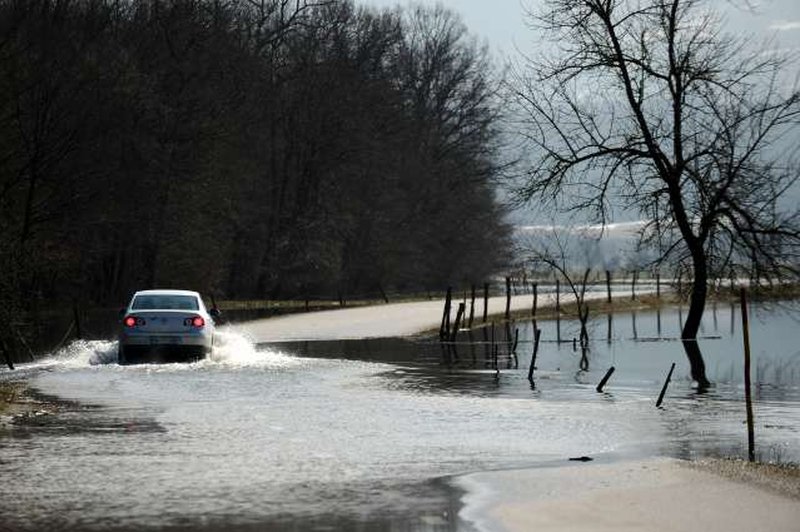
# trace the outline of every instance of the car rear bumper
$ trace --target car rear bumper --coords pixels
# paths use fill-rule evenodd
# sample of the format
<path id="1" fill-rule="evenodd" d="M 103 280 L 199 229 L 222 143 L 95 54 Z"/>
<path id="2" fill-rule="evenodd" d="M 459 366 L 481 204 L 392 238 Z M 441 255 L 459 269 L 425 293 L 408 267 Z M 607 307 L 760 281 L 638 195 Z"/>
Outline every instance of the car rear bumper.
<path id="1" fill-rule="evenodd" d="M 124 332 L 118 336 L 120 345 L 142 346 L 155 345 L 178 346 L 203 346 L 208 348 L 212 348 L 212 343 L 213 333 L 209 331 L 191 334 L 186 333 L 166 332 L 154 332 Z"/>
<path id="2" fill-rule="evenodd" d="M 155 334 L 128 334 L 122 333 L 119 338 L 119 354 L 118 359 L 120 364 L 152 363 L 193 362 L 204 358 L 212 351 L 212 334 L 171 334 L 167 333 Z"/>
<path id="3" fill-rule="evenodd" d="M 118 362 L 123 365 L 142 363 L 161 363 L 192 362 L 200 360 L 206 357 L 210 352 L 210 348 L 203 345 L 146 344 L 142 345 L 120 344 Z"/>

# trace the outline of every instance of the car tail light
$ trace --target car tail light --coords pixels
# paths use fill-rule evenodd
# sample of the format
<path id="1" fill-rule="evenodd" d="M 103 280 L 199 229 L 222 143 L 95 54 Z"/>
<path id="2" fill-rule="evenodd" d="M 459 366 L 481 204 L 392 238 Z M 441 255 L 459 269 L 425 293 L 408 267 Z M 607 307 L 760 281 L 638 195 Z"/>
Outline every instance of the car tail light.
<path id="1" fill-rule="evenodd" d="M 183 323 L 187 326 L 191 326 L 197 328 L 201 328 L 205 326 L 205 320 L 200 316 L 193 316 L 195 317 L 185 319 Z"/>
<path id="2" fill-rule="evenodd" d="M 143 318 L 131 316 L 126 316 L 123 321 L 124 325 L 131 328 L 137 326 L 141 326 L 145 325 L 145 321 Z"/>

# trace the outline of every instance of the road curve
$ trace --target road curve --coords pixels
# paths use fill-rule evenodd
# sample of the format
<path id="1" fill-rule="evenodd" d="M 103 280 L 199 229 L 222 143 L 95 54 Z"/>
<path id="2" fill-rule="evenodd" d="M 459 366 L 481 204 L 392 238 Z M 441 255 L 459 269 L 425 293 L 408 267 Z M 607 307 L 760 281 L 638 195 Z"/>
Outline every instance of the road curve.
<path id="1" fill-rule="evenodd" d="M 426 331 L 438 329 L 441 322 L 444 305 L 444 299 L 435 300 L 375 305 L 288 315 L 245 322 L 237 325 L 238 329 L 257 343 L 267 343 L 312 340 L 332 340 L 411 336 Z M 505 312 L 506 297 L 489 297 L 488 310 L 489 315 L 501 315 Z M 512 296 L 511 310 L 526 310 L 532 307 L 532 295 Z M 555 305 L 555 295 L 551 293 L 539 294 L 538 303 L 540 308 Z M 477 299 L 475 303 L 475 314 L 477 321 L 483 317 L 483 299 Z M 451 311 L 451 322 L 455 317 L 459 302 L 464 300 L 454 299 Z M 605 293 L 590 293 L 585 296 L 587 300 L 605 297 Z M 573 299 L 562 294 L 563 302 Z M 467 315 L 470 308 L 467 301 Z"/>

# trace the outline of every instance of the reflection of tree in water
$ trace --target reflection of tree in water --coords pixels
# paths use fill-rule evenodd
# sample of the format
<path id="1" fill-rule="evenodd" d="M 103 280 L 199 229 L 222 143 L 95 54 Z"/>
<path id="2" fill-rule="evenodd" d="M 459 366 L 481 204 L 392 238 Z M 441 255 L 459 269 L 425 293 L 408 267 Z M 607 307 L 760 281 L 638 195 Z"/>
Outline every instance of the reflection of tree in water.
<path id="1" fill-rule="evenodd" d="M 589 350 L 588 346 L 581 346 L 581 357 L 578 365 L 579 369 L 575 375 L 575 381 L 580 384 L 586 384 L 588 383 L 587 379 L 590 367 L 588 353 L 589 355 Z"/>
<path id="2" fill-rule="evenodd" d="M 583 346 L 581 349 L 581 358 L 579 363 L 579 367 L 581 371 L 585 372 L 589 372 L 589 363 L 588 354 L 589 350 L 587 346 Z"/>

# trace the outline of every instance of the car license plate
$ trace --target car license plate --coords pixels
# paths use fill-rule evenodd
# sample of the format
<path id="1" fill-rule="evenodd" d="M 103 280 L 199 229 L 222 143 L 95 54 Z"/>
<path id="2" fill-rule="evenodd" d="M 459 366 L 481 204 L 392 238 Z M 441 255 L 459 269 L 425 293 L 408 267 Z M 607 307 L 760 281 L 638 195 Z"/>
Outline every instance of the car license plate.
<path id="1" fill-rule="evenodd" d="M 182 337 L 157 336 L 151 336 L 150 339 L 150 344 L 153 345 L 176 344 L 182 344 Z"/>

